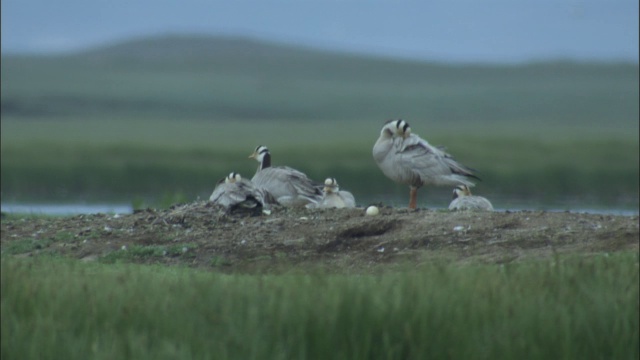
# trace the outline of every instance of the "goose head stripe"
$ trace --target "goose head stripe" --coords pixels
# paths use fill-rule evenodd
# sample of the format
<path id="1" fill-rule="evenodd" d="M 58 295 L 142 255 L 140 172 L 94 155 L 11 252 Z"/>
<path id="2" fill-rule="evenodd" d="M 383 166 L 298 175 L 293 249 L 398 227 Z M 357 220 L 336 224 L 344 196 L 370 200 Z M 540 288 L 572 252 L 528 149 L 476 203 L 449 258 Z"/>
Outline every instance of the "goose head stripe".
<path id="1" fill-rule="evenodd" d="M 242 178 L 240 174 L 235 172 L 232 172 L 226 177 L 225 182 L 228 183 L 234 183 L 240 181 L 241 181 Z"/>
<path id="2" fill-rule="evenodd" d="M 458 185 L 454 188 L 453 193 L 453 199 L 466 196 L 471 196 L 471 192 L 468 186 L 464 185 Z"/>
<path id="3" fill-rule="evenodd" d="M 386 138 L 392 138 L 397 136 L 401 136 L 405 137 L 412 132 L 409 124 L 405 121 L 401 119 L 393 119 L 385 122 L 385 123 L 381 131 L 381 136 L 384 136 Z"/>
<path id="4" fill-rule="evenodd" d="M 324 183 L 325 184 L 324 189 L 325 192 L 327 193 L 338 192 L 339 190 L 339 186 L 336 179 L 334 178 L 327 178 Z"/>
<path id="5" fill-rule="evenodd" d="M 269 150 L 266 146 L 262 145 L 260 145 L 256 147 L 254 151 L 249 157 L 254 159 L 260 163 L 260 165 L 259 169 L 262 169 L 267 168 L 271 166 L 271 156 Z"/>

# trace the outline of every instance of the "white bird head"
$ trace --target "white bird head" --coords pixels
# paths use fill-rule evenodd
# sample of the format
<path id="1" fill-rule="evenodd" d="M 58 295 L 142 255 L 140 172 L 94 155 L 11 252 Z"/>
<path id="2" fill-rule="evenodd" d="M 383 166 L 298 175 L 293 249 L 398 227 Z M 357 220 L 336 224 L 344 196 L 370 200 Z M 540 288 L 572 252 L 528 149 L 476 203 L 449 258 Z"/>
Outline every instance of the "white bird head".
<path id="1" fill-rule="evenodd" d="M 409 124 L 405 120 L 399 119 L 393 119 L 395 120 L 390 120 L 386 122 L 381 131 L 381 135 L 388 138 L 392 138 L 398 136 L 400 136 L 404 138 L 408 137 L 411 133 L 411 129 Z"/>
<path id="2" fill-rule="evenodd" d="M 259 162 L 262 162 L 263 159 L 266 154 L 269 154 L 269 150 L 266 146 L 260 145 L 259 145 L 249 157 L 254 159 Z"/>
<path id="3" fill-rule="evenodd" d="M 242 179 L 240 174 L 235 172 L 232 172 L 226 177 L 225 182 L 228 183 L 234 183 L 241 180 Z"/>
<path id="4" fill-rule="evenodd" d="M 339 187 L 336 179 L 334 178 L 327 178 L 324 183 L 325 184 L 324 191 L 326 193 L 338 192 L 339 191 Z"/>
<path id="5" fill-rule="evenodd" d="M 453 199 L 455 199 L 459 197 L 470 196 L 471 196 L 471 192 L 468 186 L 464 185 L 458 185 L 454 188 L 453 193 Z"/>

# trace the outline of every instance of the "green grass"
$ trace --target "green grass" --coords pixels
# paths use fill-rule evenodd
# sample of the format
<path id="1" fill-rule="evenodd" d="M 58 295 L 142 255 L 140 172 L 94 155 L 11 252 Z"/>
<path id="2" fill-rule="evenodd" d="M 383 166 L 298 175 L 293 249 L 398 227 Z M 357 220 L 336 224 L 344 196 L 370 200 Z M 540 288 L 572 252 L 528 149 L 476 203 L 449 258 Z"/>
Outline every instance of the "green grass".
<path id="1" fill-rule="evenodd" d="M 136 207 L 189 201 L 208 198 L 217 180 L 234 170 L 249 178 L 255 171 L 257 163 L 246 156 L 259 144 L 269 145 L 276 165 L 285 164 L 302 170 L 316 180 L 335 176 L 344 189 L 350 190 L 363 203 L 392 199 L 403 204 L 408 191 L 405 186 L 394 184 L 379 171 L 371 156 L 371 147 L 378 135 L 380 123 L 361 121 L 308 124 L 287 122 L 217 123 L 185 122 L 179 127 L 160 121 L 153 133 L 156 139 L 145 139 L 145 129 L 154 123 L 147 120 L 132 120 L 126 124 L 115 122 L 98 126 L 90 122 L 77 121 L 29 122 L 2 122 L 2 193 L 4 201 L 106 201 L 132 201 Z M 473 128 L 468 132 L 450 132 L 437 127 L 431 132 L 427 123 L 414 122 L 413 129 L 434 144 L 443 144 L 461 162 L 479 170 L 483 181 L 478 184 L 477 193 L 491 198 L 497 207 L 509 207 L 517 199 L 530 206 L 545 204 L 560 206 L 568 199 L 580 199 L 583 208 L 599 204 L 623 208 L 638 207 L 639 149 L 636 133 L 618 132 L 607 134 L 582 131 L 579 136 L 569 129 L 559 130 L 550 136 L 532 126 L 527 128 L 527 136 L 504 129 Z M 444 206 L 450 199 L 450 189 L 429 189 L 419 198 L 430 206 Z M 46 140 L 49 133 L 55 140 Z"/>
<path id="2" fill-rule="evenodd" d="M 2 325 L 1 352 L 3 358 L 38 359 L 105 359 L 124 358 L 147 359 L 396 359 L 400 358 L 549 359 L 631 359 L 639 357 L 638 262 L 637 252 L 577 258 L 562 258 L 505 265 L 453 265 L 434 263 L 410 271 L 371 275 L 284 274 L 280 275 L 228 275 L 177 268 L 91 264 L 59 259 L 26 259 L 2 258 Z"/>
<path id="3" fill-rule="evenodd" d="M 133 245 L 128 247 L 124 247 L 117 251 L 111 252 L 99 259 L 102 263 L 124 263 L 138 261 L 151 261 L 156 260 L 159 258 L 167 258 L 180 257 L 189 259 L 196 256 L 192 250 L 198 247 L 196 244 L 182 243 L 181 244 L 167 245 Z"/>
<path id="4" fill-rule="evenodd" d="M 36 251 L 41 254 L 56 255 L 57 251 L 52 245 L 59 243 L 71 244 L 75 242 L 79 242 L 81 239 L 71 231 L 60 231 L 50 237 L 42 237 L 41 232 L 37 230 L 31 237 L 13 240 L 6 243 L 6 246 L 2 249 L 2 254 L 13 255 L 30 253 Z M 30 215 L 15 215 L 22 219 L 32 219 L 37 220 L 43 218 Z M 96 236 L 90 235 L 89 239 Z"/>
<path id="5" fill-rule="evenodd" d="M 639 149 L 639 74 L 637 64 L 613 64 L 554 62 L 508 66 L 439 64 L 374 58 L 322 52 L 235 39 L 169 37 L 136 41 L 78 54 L 50 57 L 3 56 L 1 103 L 2 201 L 132 201 L 139 205 L 208 197 L 216 181 L 233 170 L 250 177 L 257 164 L 245 158 L 259 144 L 270 146 L 275 163 L 298 167 L 317 180 L 332 176 L 365 203 L 392 200 L 404 204 L 407 188 L 388 181 L 374 165 L 370 152 L 384 120 L 398 117 L 408 120 L 414 131 L 436 145 L 443 145 L 464 164 L 480 170 L 483 181 L 475 192 L 492 198 L 499 208 L 515 204 L 529 208 L 540 205 L 564 208 L 571 199 L 581 207 L 611 206 L 621 208 L 638 208 Z M 450 189 L 430 190 L 423 204 L 441 206 L 448 204 Z"/>
<path id="6" fill-rule="evenodd" d="M 33 251 L 45 249 L 55 242 L 53 239 L 44 239 L 30 238 L 21 239 L 12 241 L 3 249 L 3 254 L 12 255 L 20 254 L 29 253 Z"/>

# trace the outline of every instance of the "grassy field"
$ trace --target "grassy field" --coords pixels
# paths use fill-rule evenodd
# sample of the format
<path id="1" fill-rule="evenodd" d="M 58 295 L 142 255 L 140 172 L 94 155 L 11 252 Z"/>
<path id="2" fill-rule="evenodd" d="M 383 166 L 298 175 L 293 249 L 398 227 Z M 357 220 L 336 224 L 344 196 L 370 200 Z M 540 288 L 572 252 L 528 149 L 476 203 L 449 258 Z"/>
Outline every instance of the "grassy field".
<path id="1" fill-rule="evenodd" d="M 112 359 L 117 358 L 170 359 L 396 359 L 400 358 L 549 359 L 631 359 L 639 357 L 638 253 L 619 253 L 586 257 L 558 257 L 548 260 L 497 265 L 451 265 L 436 262 L 408 272 L 392 272 L 375 275 L 329 275 L 310 272 L 273 275 L 227 275 L 179 268 L 93 264 L 43 257 L 28 259 L 2 257 L 2 325 L 1 352 L 3 358 L 38 359 Z"/>
<path id="2" fill-rule="evenodd" d="M 388 201 L 405 203 L 406 189 L 387 180 L 376 167 L 369 153 L 384 119 L 402 117 L 411 123 L 414 131 L 436 145 L 444 145 L 461 162 L 479 170 L 483 180 L 476 192 L 492 198 L 498 207 L 521 206 L 638 208 L 639 120 L 638 64 L 588 64 L 560 62 L 506 66 L 434 64 L 329 53 L 236 39 L 179 38 L 171 37 L 127 43 L 66 56 L 44 57 L 2 56 L 2 201 L 156 201 L 161 198 L 188 199 L 208 197 L 215 182 L 233 169 L 249 177 L 258 165 L 245 158 L 259 143 L 271 147 L 275 163 L 298 167 L 319 181 L 331 175 L 364 202 Z M 450 189 L 431 190 L 422 205 L 445 206 L 450 197 Z"/>
<path id="3" fill-rule="evenodd" d="M 258 144 L 270 146 L 276 164 L 286 164 L 301 169 L 314 179 L 320 180 L 330 176 L 337 178 L 343 188 L 352 191 L 361 202 L 391 201 L 404 204 L 407 189 L 386 179 L 376 167 L 370 152 L 380 127 L 379 121 L 305 123 L 277 122 L 226 123 L 157 121 L 151 130 L 149 120 L 101 123 L 77 121 L 2 122 L 2 200 L 97 201 L 108 199 L 119 201 L 142 200 L 149 203 L 166 197 L 185 200 L 208 197 L 216 181 L 232 170 L 251 177 L 258 163 L 246 158 Z M 458 135 L 439 129 L 430 131 L 428 124 L 417 121 L 413 127 L 435 144 L 442 144 L 462 162 L 479 170 L 482 181 L 475 192 L 490 197 L 498 207 L 521 206 L 528 203 L 533 207 L 548 204 L 570 208 L 577 203 L 585 207 L 601 204 L 625 208 L 637 207 L 638 181 L 638 143 L 632 134 L 589 135 L 560 138 L 537 133 L 532 127 L 526 136 L 503 130 L 502 134 L 480 134 L 480 130 Z M 422 198 L 427 205 L 446 205 L 450 198 L 450 189 L 426 189 Z"/>

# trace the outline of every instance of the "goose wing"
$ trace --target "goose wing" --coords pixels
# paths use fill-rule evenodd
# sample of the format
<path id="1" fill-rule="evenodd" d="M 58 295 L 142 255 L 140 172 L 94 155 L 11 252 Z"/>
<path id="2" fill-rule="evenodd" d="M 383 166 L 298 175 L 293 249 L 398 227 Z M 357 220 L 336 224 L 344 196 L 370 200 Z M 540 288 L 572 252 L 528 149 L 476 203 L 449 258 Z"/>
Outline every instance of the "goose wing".
<path id="1" fill-rule="evenodd" d="M 225 196 L 226 193 L 229 189 L 229 184 L 225 183 L 225 178 L 224 178 L 217 182 L 217 183 L 211 195 L 210 196 L 209 201 L 216 203 L 220 202 L 221 197 Z"/>
<path id="2" fill-rule="evenodd" d="M 284 197 L 293 198 L 303 198 L 312 202 L 316 202 L 320 200 L 322 196 L 321 185 L 308 178 L 304 173 L 289 167 L 281 166 L 283 167 L 270 167 L 262 170 L 256 173 L 252 180 L 256 187 L 261 188 L 267 191 L 277 199 Z"/>
<path id="3" fill-rule="evenodd" d="M 404 176 L 411 179 L 410 183 L 430 183 L 438 185 L 447 185 L 451 183 L 460 183 L 470 186 L 474 185 L 471 181 L 467 180 L 468 177 L 477 178 L 474 174 L 474 170 L 463 165 L 454 160 L 452 156 L 439 148 L 431 145 L 425 140 L 414 134 L 412 134 L 405 139 L 399 138 L 399 141 L 394 141 L 395 155 L 397 165 L 404 174 Z"/>
<path id="4" fill-rule="evenodd" d="M 268 191 L 266 189 L 257 187 L 250 181 L 245 179 L 241 180 L 240 185 L 246 189 L 245 191 L 249 192 L 262 204 L 267 208 L 271 205 L 280 205 L 276 198 Z"/>
<path id="5" fill-rule="evenodd" d="M 213 203 L 221 205 L 227 208 L 237 206 L 252 208 L 265 205 L 265 192 L 257 190 L 250 181 L 243 179 L 234 183 L 228 183 L 222 182 L 217 185 L 209 199 Z"/>
<path id="6" fill-rule="evenodd" d="M 217 186 L 214 190 L 209 200 L 214 203 L 221 205 L 225 207 L 229 207 L 246 201 L 249 194 L 246 190 L 241 188 L 238 184 L 232 183 L 222 183 Z"/>
<path id="7" fill-rule="evenodd" d="M 347 191 L 339 191 L 338 193 L 339 195 L 342 199 L 345 205 L 345 207 L 355 207 L 356 205 L 355 196 L 354 198 L 353 194 Z"/>

